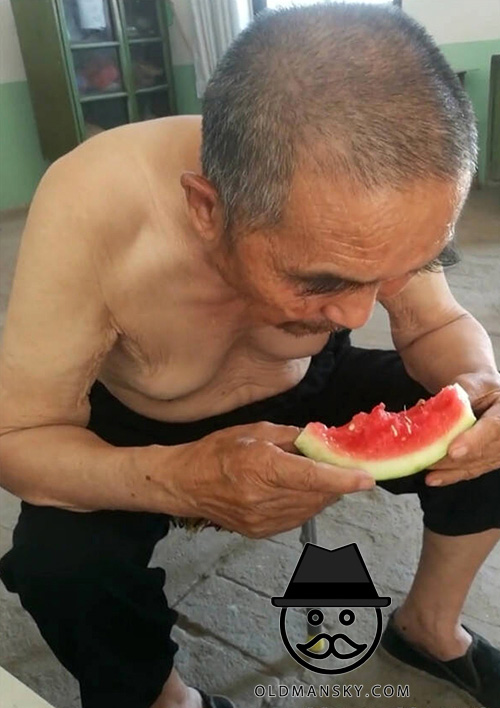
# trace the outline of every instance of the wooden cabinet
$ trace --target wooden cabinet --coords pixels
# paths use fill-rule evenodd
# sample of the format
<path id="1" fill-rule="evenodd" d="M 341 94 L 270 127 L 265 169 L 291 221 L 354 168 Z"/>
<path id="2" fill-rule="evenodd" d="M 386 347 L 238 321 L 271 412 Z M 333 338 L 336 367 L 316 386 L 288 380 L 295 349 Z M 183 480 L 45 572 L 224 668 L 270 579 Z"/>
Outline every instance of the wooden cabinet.
<path id="1" fill-rule="evenodd" d="M 50 160 L 55 160 L 95 133 L 127 123 L 174 114 L 176 110 L 168 29 L 169 21 L 168 1 L 164 0 L 11 0 L 40 138 L 43 155 Z"/>

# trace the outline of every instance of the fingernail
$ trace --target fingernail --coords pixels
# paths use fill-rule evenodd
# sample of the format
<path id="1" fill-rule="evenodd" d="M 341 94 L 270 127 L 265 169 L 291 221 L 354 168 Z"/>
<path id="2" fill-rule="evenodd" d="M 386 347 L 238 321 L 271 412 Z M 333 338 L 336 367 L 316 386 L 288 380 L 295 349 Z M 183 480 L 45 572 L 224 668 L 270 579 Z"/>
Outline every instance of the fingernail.
<path id="1" fill-rule="evenodd" d="M 460 447 L 455 449 L 450 452 L 450 456 L 454 459 L 462 457 L 466 455 L 467 453 L 467 448 L 465 447 Z"/>
<path id="2" fill-rule="evenodd" d="M 442 480 L 440 479 L 434 479 L 428 482 L 428 486 L 439 486 L 442 484 Z"/>
<path id="3" fill-rule="evenodd" d="M 375 480 L 371 477 L 364 477 L 359 481 L 358 488 L 361 490 L 367 490 L 372 489 L 375 485 Z"/>

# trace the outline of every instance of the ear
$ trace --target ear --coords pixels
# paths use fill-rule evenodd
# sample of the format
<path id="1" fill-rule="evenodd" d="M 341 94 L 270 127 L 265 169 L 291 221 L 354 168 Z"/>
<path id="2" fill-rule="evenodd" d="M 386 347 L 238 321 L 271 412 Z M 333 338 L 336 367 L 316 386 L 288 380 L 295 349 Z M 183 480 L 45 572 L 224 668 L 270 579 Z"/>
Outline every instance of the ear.
<path id="1" fill-rule="evenodd" d="M 185 192 L 187 202 L 190 215 L 193 225 L 200 236 L 207 240 L 213 241 L 218 239 L 222 233 L 224 224 L 223 211 L 217 192 L 211 183 L 204 177 L 191 172 L 186 172 L 181 175 L 181 184 Z"/>

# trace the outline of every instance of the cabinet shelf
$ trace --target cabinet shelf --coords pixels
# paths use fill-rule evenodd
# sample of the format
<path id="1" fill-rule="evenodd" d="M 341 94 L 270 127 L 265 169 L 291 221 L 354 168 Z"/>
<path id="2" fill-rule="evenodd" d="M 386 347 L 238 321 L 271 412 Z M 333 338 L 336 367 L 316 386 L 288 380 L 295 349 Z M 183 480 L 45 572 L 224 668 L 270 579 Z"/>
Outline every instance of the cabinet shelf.
<path id="1" fill-rule="evenodd" d="M 169 84 L 164 83 L 166 84 L 160 84 L 153 86 L 149 87 L 145 87 L 136 89 L 136 93 L 139 94 L 144 94 L 158 92 L 163 91 L 167 91 L 169 87 Z"/>
<path id="2" fill-rule="evenodd" d="M 102 42 L 85 42 L 71 43 L 70 46 L 71 50 L 76 50 L 95 49 L 111 47 L 119 47 L 119 41 L 104 41 Z"/>
<path id="3" fill-rule="evenodd" d="M 129 45 L 130 44 L 134 45 L 143 44 L 149 44 L 154 43 L 161 42 L 163 38 L 160 36 L 154 36 L 156 37 L 132 38 L 128 38 Z"/>
<path id="4" fill-rule="evenodd" d="M 81 95 L 79 99 L 81 103 L 85 103 L 102 100 L 108 100 L 110 99 L 127 97 L 129 93 L 122 91 L 120 92 L 105 92 L 93 94 L 85 95 Z"/>

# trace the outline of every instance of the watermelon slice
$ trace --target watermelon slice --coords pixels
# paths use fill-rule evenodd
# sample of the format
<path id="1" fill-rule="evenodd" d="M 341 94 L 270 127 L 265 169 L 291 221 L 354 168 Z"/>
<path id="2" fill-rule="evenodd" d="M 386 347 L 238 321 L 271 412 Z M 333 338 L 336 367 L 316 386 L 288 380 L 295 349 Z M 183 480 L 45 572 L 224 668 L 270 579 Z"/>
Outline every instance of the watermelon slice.
<path id="1" fill-rule="evenodd" d="M 421 400 L 410 409 L 397 413 L 385 411 L 385 403 L 377 404 L 370 413 L 362 412 L 354 416 L 350 422 L 342 426 L 329 428 L 321 423 L 309 423 L 295 440 L 295 446 L 305 455 L 317 461 L 330 463 L 341 467 L 363 469 L 371 474 L 378 481 L 404 477 L 419 472 L 444 457 L 452 440 L 459 434 L 472 426 L 476 421 L 467 393 L 458 383 L 444 387 L 437 395 L 425 401 Z"/>

